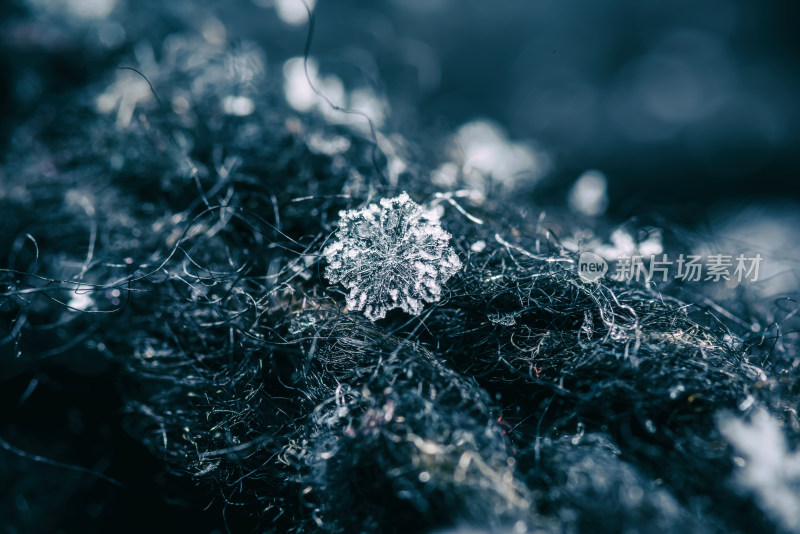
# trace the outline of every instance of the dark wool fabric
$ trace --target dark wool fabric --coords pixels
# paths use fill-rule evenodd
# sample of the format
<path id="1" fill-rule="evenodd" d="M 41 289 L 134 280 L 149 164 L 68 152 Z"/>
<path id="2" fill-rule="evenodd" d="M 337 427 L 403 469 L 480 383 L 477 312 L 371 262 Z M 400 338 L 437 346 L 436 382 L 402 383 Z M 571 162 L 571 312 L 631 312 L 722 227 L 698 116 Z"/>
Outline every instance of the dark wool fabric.
<path id="1" fill-rule="evenodd" d="M 588 226 L 606 241 L 613 223 L 553 207 L 543 210 L 527 189 L 458 174 L 448 188 L 431 177 L 448 158 L 445 130 L 402 135 L 359 114 L 320 105 L 304 112 L 286 102 L 284 73 L 257 44 L 215 39 L 194 24 L 189 4 L 177 3 L 153 18 L 131 16 L 128 32 L 111 54 L 99 54 L 92 26 L 58 26 L 5 7 L 39 44 L 6 45 L 6 72 L 18 78 L 32 67 L 45 74 L 61 67 L 56 48 L 85 58 L 78 72 L 42 78 L 36 103 L 9 91 L 4 110 L 5 137 L 0 180 L 0 472 L 2 532 L 576 532 L 800 532 L 800 434 L 796 302 L 761 300 L 741 287 L 721 292 L 713 283 L 583 281 L 576 272 L 577 253 L 564 242 Z M 665 253 L 686 251 L 687 234 L 666 223 L 661 225 Z M 405 194 L 412 202 L 400 218 L 378 202 Z M 333 263 L 355 248 L 363 251 L 335 281 Z M 386 306 L 386 315 L 355 309 L 362 294 L 368 306 Z M 631 236 L 646 236 L 652 225 L 630 221 Z M 372 204 L 386 210 L 380 223 L 363 214 Z M 400 297 L 416 301 L 418 315 L 400 309 Z M 344 232 L 343 210 L 360 219 Z M 417 228 L 417 241 L 395 246 Z M 414 219 L 417 204 L 431 219 Z"/>

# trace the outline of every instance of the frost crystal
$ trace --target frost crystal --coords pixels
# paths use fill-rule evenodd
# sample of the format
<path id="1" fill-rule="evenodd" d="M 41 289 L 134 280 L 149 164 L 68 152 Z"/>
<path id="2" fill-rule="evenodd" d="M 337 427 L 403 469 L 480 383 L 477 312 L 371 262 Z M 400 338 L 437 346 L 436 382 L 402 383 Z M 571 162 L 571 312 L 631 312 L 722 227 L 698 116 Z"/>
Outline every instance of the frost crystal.
<path id="1" fill-rule="evenodd" d="M 423 209 L 404 193 L 394 198 L 380 200 L 380 206 L 372 204 L 361 210 L 341 211 L 334 242 L 322 251 L 328 262 L 325 275 L 331 283 L 341 283 L 348 289 L 347 306 L 353 310 L 364 310 L 365 316 L 372 320 L 385 317 L 387 311 L 398 307 L 415 316 L 422 311 L 423 302 L 434 302 L 440 299 L 443 284 L 461 268 L 461 262 L 449 242 L 451 235 L 440 227 L 437 213 Z"/>

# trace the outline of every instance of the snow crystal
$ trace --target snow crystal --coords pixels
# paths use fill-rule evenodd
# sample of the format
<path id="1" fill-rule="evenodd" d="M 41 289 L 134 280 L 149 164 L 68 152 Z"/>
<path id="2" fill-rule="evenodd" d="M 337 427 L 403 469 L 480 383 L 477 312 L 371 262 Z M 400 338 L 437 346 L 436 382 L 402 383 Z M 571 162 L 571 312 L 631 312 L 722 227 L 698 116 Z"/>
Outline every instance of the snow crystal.
<path id="1" fill-rule="evenodd" d="M 390 309 L 399 308 L 413 315 L 421 313 L 424 302 L 435 302 L 441 298 L 443 284 L 461 268 L 461 262 L 449 242 L 452 236 L 441 228 L 437 213 L 423 208 L 404 193 L 394 198 L 381 200 L 380 205 L 372 204 L 360 210 L 341 211 L 335 241 L 322 251 L 328 263 L 325 275 L 331 283 L 340 283 L 348 289 L 347 305 L 350 310 L 362 310 L 370 320 L 382 319 Z"/>

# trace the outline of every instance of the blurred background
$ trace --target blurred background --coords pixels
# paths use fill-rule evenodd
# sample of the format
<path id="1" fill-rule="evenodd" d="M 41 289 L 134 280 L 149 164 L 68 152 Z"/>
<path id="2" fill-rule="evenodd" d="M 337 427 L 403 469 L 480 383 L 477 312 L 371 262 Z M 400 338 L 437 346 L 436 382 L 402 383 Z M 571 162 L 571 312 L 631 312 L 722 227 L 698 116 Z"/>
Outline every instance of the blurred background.
<path id="1" fill-rule="evenodd" d="M 800 4 L 790 1 L 605 1 L 511 0 L 499 3 L 482 0 L 396 0 L 392 1 L 321 2 L 316 7 L 317 24 L 313 51 L 327 68 L 341 70 L 373 69 L 389 99 L 396 125 L 411 132 L 433 123 L 451 129 L 478 116 L 497 121 L 512 139 L 530 140 L 543 148 L 555 161 L 550 185 L 561 190 L 587 168 L 600 169 L 610 180 L 612 210 L 635 210 L 636 204 L 714 203 L 723 198 L 798 196 L 800 160 L 796 146 L 800 137 L 797 97 L 800 92 Z M 267 45 L 273 56 L 298 54 L 305 36 L 305 25 L 263 26 L 270 13 L 249 7 L 240 11 L 223 9 L 217 12 L 227 27 Z M 274 5 L 266 0 L 257 0 L 258 6 Z M 276 0 L 275 5 L 296 3 Z"/>
<path id="2" fill-rule="evenodd" d="M 450 131 L 478 117 L 496 122 L 512 140 L 525 140 L 550 156 L 549 179 L 540 184 L 540 199 L 559 198 L 585 169 L 600 169 L 608 179 L 611 210 L 624 216 L 650 205 L 691 207 L 684 215 L 691 217 L 695 209 L 721 200 L 800 196 L 800 157 L 794 148 L 800 138 L 797 95 L 800 90 L 800 4 L 791 0 L 623 1 L 487 0 L 309 0 L 317 21 L 311 51 L 321 72 L 337 76 L 346 87 L 373 86 L 390 104 L 390 126 L 415 139 L 419 131 Z M 308 30 L 306 9 L 300 0 L 250 0 L 153 3 L 121 0 L 15 0 L 4 3 L 2 41 L 4 135 L 45 96 L 66 91 L 87 79 L 98 66 L 110 64 L 142 39 L 156 41 L 188 22 L 220 39 L 254 41 L 263 47 L 273 74 L 285 60 L 302 55 Z"/>

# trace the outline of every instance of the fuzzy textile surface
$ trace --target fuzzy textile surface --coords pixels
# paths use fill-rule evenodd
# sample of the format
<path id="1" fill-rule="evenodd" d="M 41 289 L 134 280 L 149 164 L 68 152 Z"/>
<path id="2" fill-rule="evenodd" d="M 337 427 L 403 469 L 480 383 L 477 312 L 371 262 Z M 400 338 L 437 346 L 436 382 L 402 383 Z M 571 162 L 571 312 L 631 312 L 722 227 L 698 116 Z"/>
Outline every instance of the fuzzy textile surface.
<path id="1" fill-rule="evenodd" d="M 112 62 L 92 57 L 94 34 L 113 42 L 115 28 L 88 21 L 52 36 L 28 19 L 30 39 L 67 41 L 75 53 L 86 53 L 86 70 L 36 108 L 14 100 L 5 113 L 19 113 L 6 136 L 0 176 L 0 532 L 540 532 L 545 533 L 800 532 L 800 403 L 797 304 L 790 298 L 766 301 L 742 287 L 720 292 L 717 285 L 581 279 L 576 271 L 578 252 L 568 243 L 588 225 L 607 239 L 611 225 L 555 207 L 544 211 L 516 187 L 480 172 L 435 173 L 465 166 L 435 133 L 402 136 L 376 118 L 381 98 L 365 89 L 328 103 L 336 87 L 306 58 L 272 66 L 259 45 L 216 38 L 213 27 L 193 28 L 190 9 L 177 10 L 153 27 L 134 22 Z M 682 251 L 684 234 L 662 227 L 664 252 Z M 154 43 L 138 38 L 160 32 L 168 36 Z M 372 103 L 371 111 L 351 109 L 356 101 Z M 509 145 L 508 162 L 520 151 Z"/>

